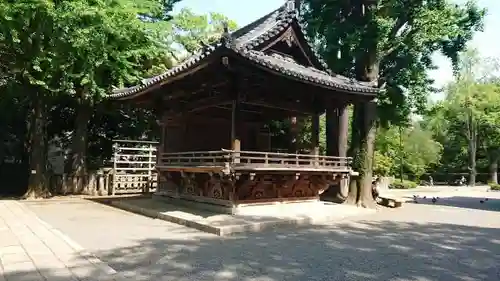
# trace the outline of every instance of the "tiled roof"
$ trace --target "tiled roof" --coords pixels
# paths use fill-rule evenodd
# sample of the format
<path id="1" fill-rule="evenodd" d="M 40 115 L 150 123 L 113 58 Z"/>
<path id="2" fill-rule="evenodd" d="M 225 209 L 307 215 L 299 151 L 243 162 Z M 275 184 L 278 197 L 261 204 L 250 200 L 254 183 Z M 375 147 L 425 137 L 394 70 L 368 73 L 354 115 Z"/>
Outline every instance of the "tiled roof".
<path id="1" fill-rule="evenodd" d="M 296 63 L 293 59 L 282 56 L 278 54 L 267 55 L 262 52 L 251 50 L 250 51 L 240 52 L 241 55 L 265 67 L 297 79 L 304 80 L 327 86 L 333 88 L 344 91 L 362 93 L 371 95 L 377 93 L 379 90 L 370 83 L 362 82 L 339 75 L 331 75 L 325 71 L 322 71 L 312 67 L 307 67 Z"/>
<path id="2" fill-rule="evenodd" d="M 140 84 L 132 87 L 124 88 L 113 90 L 112 94 L 108 96 L 113 99 L 117 99 L 133 95 L 142 91 L 148 88 L 164 81 L 184 71 L 185 71 L 198 64 L 205 59 L 211 54 L 219 47 L 223 44 L 219 44 L 214 46 L 210 46 L 190 57 L 181 63 L 165 72 L 161 74 L 148 79 L 143 79 Z"/>
<path id="3" fill-rule="evenodd" d="M 254 49 L 258 46 L 284 31 L 295 21 L 303 28 L 298 17 L 293 0 L 289 0 L 286 4 L 274 11 L 242 28 L 237 30 L 231 34 L 232 44 L 229 46 L 220 42 L 207 47 L 178 65 L 160 75 L 147 79 L 142 80 L 140 84 L 132 87 L 114 90 L 109 97 L 116 99 L 132 96 L 145 90 L 185 71 L 187 71 L 200 64 L 213 54 L 217 50 L 223 48 L 229 49 L 242 56 L 252 61 L 270 69 L 298 79 L 309 81 L 335 89 L 371 95 L 375 95 L 379 90 L 368 83 L 364 83 L 349 79 L 345 77 L 329 73 L 327 65 L 314 50 L 311 43 L 304 33 L 305 38 L 309 48 L 314 54 L 315 58 L 321 66 L 321 69 L 312 68 L 303 66 L 290 59 L 277 55 L 267 55 Z"/>

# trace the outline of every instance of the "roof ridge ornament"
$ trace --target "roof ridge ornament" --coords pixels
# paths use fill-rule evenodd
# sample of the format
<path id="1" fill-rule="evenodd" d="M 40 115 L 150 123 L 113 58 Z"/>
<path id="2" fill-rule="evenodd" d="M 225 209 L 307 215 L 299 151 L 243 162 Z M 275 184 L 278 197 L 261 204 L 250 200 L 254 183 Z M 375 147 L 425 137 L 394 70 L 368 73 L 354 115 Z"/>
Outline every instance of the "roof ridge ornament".
<path id="1" fill-rule="evenodd" d="M 287 12 L 289 13 L 293 13 L 294 12 L 298 14 L 299 10 L 300 10 L 301 0 L 287 0 L 286 4 L 285 4 Z"/>
<path id="2" fill-rule="evenodd" d="M 235 47 L 235 43 L 229 30 L 228 23 L 227 21 L 223 21 L 223 32 L 221 40 L 223 45 L 227 48 L 233 48 Z"/>

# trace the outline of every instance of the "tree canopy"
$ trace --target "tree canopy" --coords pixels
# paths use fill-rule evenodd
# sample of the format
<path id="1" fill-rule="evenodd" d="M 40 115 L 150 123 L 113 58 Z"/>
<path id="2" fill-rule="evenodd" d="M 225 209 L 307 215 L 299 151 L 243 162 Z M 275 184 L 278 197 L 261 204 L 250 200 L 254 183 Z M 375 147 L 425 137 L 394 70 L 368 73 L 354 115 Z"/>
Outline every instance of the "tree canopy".
<path id="1" fill-rule="evenodd" d="M 473 49 L 461 54 L 454 81 L 445 86 L 445 98 L 431 107 L 426 119 L 426 126 L 434 132 L 435 138 L 445 143 L 445 151 L 448 155 L 457 160 L 458 165 L 453 168 L 469 172 L 469 184 L 474 186 L 477 168 L 477 154 L 481 152 L 485 155 L 491 170 L 496 168 L 500 154 L 498 142 L 500 138 L 500 86 L 493 76 L 497 71 L 497 65 L 494 60 L 481 58 Z M 496 182 L 496 172 L 492 173 L 491 179 Z M 459 161 L 465 155 L 467 155 L 467 161 Z"/>
<path id="2" fill-rule="evenodd" d="M 351 77 L 355 77 L 356 67 L 364 53 L 371 53 L 377 69 L 377 83 L 385 89 L 379 97 L 379 117 L 384 122 L 407 122 L 411 112 L 422 112 L 426 107 L 428 94 L 433 92 L 433 80 L 428 74 L 427 70 L 435 68 L 431 56 L 436 52 L 441 52 L 457 64 L 459 52 L 465 49 L 467 42 L 471 40 L 474 32 L 481 30 L 485 11 L 477 6 L 472 0 L 462 5 L 453 4 L 445 0 L 421 1 L 392 0 L 360 1 L 360 6 L 349 2 L 330 0 L 305 0 L 304 17 L 310 34 L 317 42 L 316 46 L 327 62 L 332 71 Z M 372 1 L 376 5 L 368 20 L 360 20 L 356 17 L 357 11 Z M 376 41 L 371 49 L 369 44 L 368 39 Z"/>
<path id="3" fill-rule="evenodd" d="M 175 63 L 172 38 L 188 42 L 191 35 L 182 37 L 181 29 L 197 31 L 195 40 L 203 40 L 215 35 L 218 29 L 208 21 L 209 17 L 197 15 L 185 9 L 176 18 L 170 14 L 173 4 L 179 0 L 142 0 L 138 1 L 122 0 L 22 0 L 18 1 L 0 0 L 0 86 L 2 92 L 0 106 L 6 109 L 15 104 L 18 109 L 27 108 L 17 114 L 7 116 L 15 125 L 2 124 L 2 128 L 8 129 L 9 134 L 2 133 L 2 140 L 11 139 L 10 134 L 30 135 L 23 152 L 30 155 L 32 170 L 28 196 L 45 196 L 47 192 L 45 183 L 46 167 L 46 149 L 48 140 L 56 135 L 68 144 L 72 154 L 70 172 L 85 176 L 89 160 L 97 158 L 100 163 L 111 151 L 110 141 L 121 134 L 129 138 L 154 137 L 155 120 L 152 112 L 110 104 L 103 99 L 114 87 L 122 87 L 137 83 L 142 79 L 164 71 Z M 209 18 L 216 24 L 225 19 L 222 15 L 214 13 Z M 106 153 L 97 147 L 105 142 L 108 148 Z M 193 25 L 182 26 L 183 21 L 194 22 Z M 2 151 L 6 151 L 6 141 L 2 141 Z M 28 130 L 13 130 L 20 127 Z M 174 33 L 173 25 L 179 33 Z M 197 22 L 200 18 L 206 21 Z"/>
<path id="4" fill-rule="evenodd" d="M 351 182 L 347 201 L 363 206 L 373 207 L 374 203 L 370 192 L 377 125 L 400 124 L 407 123 L 412 112 L 422 111 L 427 103 L 427 96 L 432 90 L 432 80 L 426 71 L 435 67 L 432 63 L 431 55 L 439 50 L 456 63 L 459 52 L 463 50 L 475 31 L 480 30 L 485 11 L 472 2 L 468 2 L 463 5 L 452 4 L 445 0 L 421 1 L 389 0 L 370 0 L 351 2 L 328 0 L 305 0 L 302 9 L 302 14 L 310 36 L 315 39 L 316 47 L 326 60 L 332 71 L 363 81 L 375 83 L 382 89 L 377 99 L 378 113 L 378 120 L 374 120 L 374 105 L 369 103 L 354 105 L 352 124 L 352 138 L 350 146 L 350 154 L 354 157 L 353 168 L 359 172 L 359 177 Z"/>

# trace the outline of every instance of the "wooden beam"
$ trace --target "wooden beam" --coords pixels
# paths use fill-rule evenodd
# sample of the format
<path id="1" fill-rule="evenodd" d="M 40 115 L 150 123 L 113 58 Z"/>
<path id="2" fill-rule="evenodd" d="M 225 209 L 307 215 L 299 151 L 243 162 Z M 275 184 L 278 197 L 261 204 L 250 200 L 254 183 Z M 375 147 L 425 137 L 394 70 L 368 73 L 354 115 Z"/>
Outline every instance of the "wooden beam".
<path id="1" fill-rule="evenodd" d="M 173 92 L 175 93 L 168 95 L 161 95 L 163 100 L 165 101 L 169 101 L 180 97 L 191 97 L 203 92 L 213 92 L 215 88 L 216 89 L 222 86 L 224 86 L 228 84 L 229 83 L 225 80 L 217 83 L 213 83 L 212 81 L 208 80 L 208 83 L 201 84 L 201 87 L 197 87 L 195 91 L 192 86 L 190 87 L 186 85 L 185 86 L 186 82 L 181 85 L 175 85 L 180 89 Z"/>
<path id="2" fill-rule="evenodd" d="M 295 104 L 283 102 L 265 101 L 251 100 L 253 101 L 246 101 L 245 104 L 249 104 L 249 105 L 267 108 L 275 109 L 283 111 L 287 111 L 293 114 L 293 113 L 297 113 L 300 115 L 306 114 L 310 114 L 314 112 L 313 109 L 310 109 L 300 106 L 300 103 Z"/>
<path id="3" fill-rule="evenodd" d="M 312 135 L 311 142 L 311 153 L 314 155 L 319 155 L 319 147 L 320 127 L 320 115 L 318 114 L 314 114 L 312 115 L 311 132 L 311 137 Z"/>
<path id="4" fill-rule="evenodd" d="M 198 100 L 199 101 L 190 101 L 186 104 L 182 111 L 185 112 L 194 112 L 202 110 L 208 108 L 227 104 L 231 104 L 231 99 L 225 95 L 217 95 L 219 96 L 215 96 Z"/>

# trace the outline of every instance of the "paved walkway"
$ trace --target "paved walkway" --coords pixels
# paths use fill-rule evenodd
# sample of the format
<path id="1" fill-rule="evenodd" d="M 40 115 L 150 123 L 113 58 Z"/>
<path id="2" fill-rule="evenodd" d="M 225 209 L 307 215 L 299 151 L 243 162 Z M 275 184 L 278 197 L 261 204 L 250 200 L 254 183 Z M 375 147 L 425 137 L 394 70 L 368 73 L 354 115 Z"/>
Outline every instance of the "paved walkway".
<path id="1" fill-rule="evenodd" d="M 212 280 L 233 281 L 301 281 L 305 280 L 374 281 L 500 281 L 500 212 L 496 211 L 500 201 L 500 193 L 485 192 L 473 195 L 444 198 L 433 204 L 429 198 L 420 200 L 418 204 L 405 204 L 403 208 L 393 209 L 383 208 L 375 214 L 319 226 L 282 228 L 256 233 L 219 237 L 163 221 L 148 218 L 84 200 L 68 202 L 36 203 L 23 203 L 41 218 L 66 234 L 125 276 L 135 281 L 208 281 Z M 490 198 L 487 203 L 479 203 L 486 196 Z"/>
<path id="2" fill-rule="evenodd" d="M 125 276 L 135 281 L 176 281 L 213 280 L 276 281 L 281 280 L 300 281 L 304 280 L 353 281 L 361 280 L 416 281 L 500 281 L 500 202 L 500 194 L 490 192 L 443 198 L 433 205 L 429 198 L 397 209 L 382 209 L 375 214 L 347 221 L 306 228 L 276 229 L 260 233 L 245 234 L 222 238 L 170 223 L 137 215 L 85 200 L 25 202 L 0 201 L 0 256 L 5 277 L 1 274 L 0 281 L 24 280 L 28 281 L 47 280 L 122 280 L 117 276 Z M 114 271 L 53 228 L 61 230 L 120 273 Z M 486 202 L 479 202 L 486 197 L 490 199 Z M 37 216 L 53 226 L 40 221 Z"/>
<path id="3" fill-rule="evenodd" d="M 86 251 L 59 231 L 39 219 L 34 213 L 19 202 L 6 200 L 0 200 L 0 281 L 34 281 L 45 280 L 49 281 L 70 280 L 123 280 L 116 275 L 116 271 Z"/>

